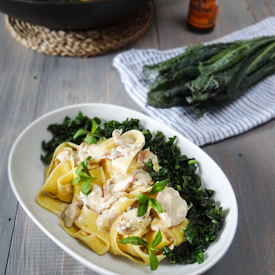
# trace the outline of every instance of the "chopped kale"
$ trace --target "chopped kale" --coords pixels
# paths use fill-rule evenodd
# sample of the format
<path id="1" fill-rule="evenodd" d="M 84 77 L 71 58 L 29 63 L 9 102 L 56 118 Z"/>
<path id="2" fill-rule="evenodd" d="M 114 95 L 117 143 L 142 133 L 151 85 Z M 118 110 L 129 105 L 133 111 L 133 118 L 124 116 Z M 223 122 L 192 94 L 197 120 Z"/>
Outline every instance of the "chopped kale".
<path id="1" fill-rule="evenodd" d="M 169 141 L 165 141 L 165 137 L 163 133 L 158 131 L 155 137 L 146 143 L 145 148 L 149 148 L 152 153 L 157 154 L 159 163 L 162 168 L 160 169 L 159 173 L 155 172 L 151 163 L 147 163 L 148 168 L 149 166 L 151 176 L 155 181 L 163 180 L 167 178 L 171 179 L 170 185 L 175 188 L 177 184 L 183 182 L 184 178 L 188 176 L 192 182 L 196 182 L 196 186 L 201 186 L 200 179 L 195 173 L 197 167 L 193 164 L 188 164 L 189 159 L 185 155 L 181 155 L 179 148 L 174 144 L 176 137 L 170 138 L 169 137 Z"/>
<path id="2" fill-rule="evenodd" d="M 166 141 L 163 132 L 157 132 L 155 138 L 147 142 L 145 146 L 158 156 L 158 160 L 161 167 L 159 173 L 155 172 L 151 160 L 146 164 L 149 169 L 151 177 L 157 181 L 163 180 L 169 178 L 169 185 L 179 191 L 180 195 L 185 199 L 190 207 L 187 216 L 189 220 L 189 224 L 184 232 L 187 242 L 171 251 L 168 247 L 163 247 L 163 254 L 169 257 L 172 263 L 183 263 L 188 264 L 197 262 L 201 264 L 204 260 L 204 252 L 210 244 L 216 240 L 219 231 L 222 227 L 224 222 L 224 214 L 221 208 L 217 208 L 215 202 L 212 198 L 214 191 L 202 187 L 200 177 L 196 172 L 197 166 L 195 165 L 197 161 L 181 154 L 179 148 L 174 144 L 176 137 L 170 138 Z"/>
<path id="3" fill-rule="evenodd" d="M 113 120 L 109 121 L 104 123 L 103 128 L 102 130 L 101 128 L 101 134 L 107 138 L 113 137 L 112 136 L 112 132 L 116 129 L 122 130 L 122 134 L 123 133 L 127 131 L 135 129 L 136 130 L 143 130 L 139 128 L 139 120 L 137 119 L 130 119 L 129 121 L 128 117 L 126 120 L 121 123 L 117 121 Z"/>

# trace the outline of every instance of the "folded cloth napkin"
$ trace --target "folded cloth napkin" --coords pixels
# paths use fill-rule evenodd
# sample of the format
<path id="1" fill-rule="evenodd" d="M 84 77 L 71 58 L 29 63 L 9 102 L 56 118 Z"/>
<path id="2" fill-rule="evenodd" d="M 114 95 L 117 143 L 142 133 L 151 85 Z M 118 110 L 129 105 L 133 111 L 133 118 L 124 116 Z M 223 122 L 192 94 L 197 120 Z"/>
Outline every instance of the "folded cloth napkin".
<path id="1" fill-rule="evenodd" d="M 146 105 L 146 99 L 148 87 L 152 80 L 145 78 L 142 73 L 142 69 L 145 64 L 154 64 L 175 56 L 184 51 L 185 47 L 164 51 L 160 51 L 152 49 L 144 50 L 130 50 L 117 55 L 114 59 L 113 64 L 118 70 L 121 76 L 121 80 L 124 84 L 127 92 L 130 96 L 142 109 L 147 114 L 157 120 L 165 123 L 179 132 L 199 146 L 206 144 L 215 142 L 243 133 L 271 119 L 275 116 L 275 75 L 269 77 L 254 86 L 241 97 L 218 111 L 214 112 L 208 112 L 198 119 L 194 118 L 191 107 L 175 107 L 167 109 L 158 109 Z M 230 34 L 212 42 L 227 42 L 244 39 L 249 39 L 264 35 L 268 36 L 275 35 L 275 17 L 270 17 L 256 24 Z"/>

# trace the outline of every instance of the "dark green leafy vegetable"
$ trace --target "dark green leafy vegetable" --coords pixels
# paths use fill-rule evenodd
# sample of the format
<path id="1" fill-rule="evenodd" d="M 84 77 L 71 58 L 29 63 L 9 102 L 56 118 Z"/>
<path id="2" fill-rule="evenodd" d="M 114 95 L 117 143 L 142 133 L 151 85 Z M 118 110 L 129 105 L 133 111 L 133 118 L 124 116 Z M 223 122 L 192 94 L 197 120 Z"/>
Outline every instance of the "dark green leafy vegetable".
<path id="1" fill-rule="evenodd" d="M 187 92 L 186 94 L 187 88 L 184 83 L 182 86 L 177 86 L 164 92 L 162 91 L 157 91 L 151 92 L 150 90 L 147 96 L 147 104 L 152 106 L 156 108 L 169 108 L 173 106 L 179 106 L 186 105 L 185 100 L 185 96 L 189 96 Z"/>
<path id="2" fill-rule="evenodd" d="M 204 261 L 204 257 L 203 253 L 211 243 L 215 241 L 218 235 L 217 234 L 221 228 L 224 221 L 224 216 L 223 212 L 221 208 L 212 208 L 205 210 L 202 212 L 194 209 L 196 208 L 191 208 L 188 213 L 188 217 L 190 218 L 190 222 L 184 232 L 184 236 L 185 235 L 188 242 L 185 243 L 180 246 L 175 248 L 173 251 L 166 247 L 163 248 L 163 254 L 170 258 L 171 262 L 176 263 L 180 263 L 191 264 L 196 262 L 201 263 Z M 200 225 L 203 224 L 203 226 Z"/>
<path id="3" fill-rule="evenodd" d="M 220 51 L 228 47 L 228 44 L 223 43 L 219 43 L 217 44 L 207 45 L 199 44 L 192 46 L 188 47 L 183 53 L 177 56 L 160 63 L 152 65 L 145 65 L 143 68 L 143 73 L 146 77 L 154 73 L 163 73 L 176 69 L 182 68 L 189 66 L 193 64 L 196 64 L 201 61 L 196 59 L 196 56 L 201 55 L 203 55 L 205 60 L 211 57 L 216 54 Z"/>
<path id="4" fill-rule="evenodd" d="M 265 36 L 252 39 L 237 41 L 225 44 L 220 43 L 209 45 L 204 45 L 200 44 L 187 48 L 185 52 L 175 57 L 163 62 L 149 66 L 145 65 L 143 69 L 144 76 L 148 76 L 152 73 L 157 73 L 157 77 L 150 87 L 147 96 L 147 104 L 157 108 L 169 108 L 175 106 L 193 106 L 195 113 L 200 115 L 209 110 L 213 111 L 220 108 L 235 99 L 261 80 L 266 77 L 274 73 L 275 67 L 273 60 L 275 56 L 275 36 L 266 37 Z"/>
<path id="5" fill-rule="evenodd" d="M 182 83 L 186 83 L 189 81 L 194 79 L 200 75 L 200 73 L 197 67 L 198 66 L 190 66 L 175 72 L 176 73 L 169 78 L 163 77 L 159 75 L 150 87 L 150 91 L 159 91 L 166 90 L 173 87 L 178 81 L 182 81 Z"/>
<path id="6" fill-rule="evenodd" d="M 158 92 L 163 90 L 163 86 L 168 86 L 168 88 L 172 88 L 171 85 L 177 83 L 177 80 L 181 81 L 183 84 L 188 82 L 188 81 L 196 78 L 199 74 L 199 69 L 195 69 L 199 64 L 200 62 L 208 59 L 216 54 L 222 49 L 219 44 L 217 45 L 212 45 L 206 46 L 209 50 L 204 50 L 200 49 L 197 51 L 187 51 L 189 54 L 185 56 L 185 58 L 174 64 L 168 67 L 163 68 L 159 70 L 158 76 L 150 88 L 150 91 L 156 91 Z M 226 45 L 221 45 L 224 47 Z"/>
<path id="7" fill-rule="evenodd" d="M 188 242 L 176 248 L 172 251 L 167 247 L 163 247 L 163 254 L 169 257 L 172 262 L 176 263 L 186 263 L 203 262 L 204 258 L 203 254 L 207 247 L 211 243 L 217 238 L 219 230 L 222 228 L 224 221 L 224 215 L 222 209 L 216 207 L 215 202 L 212 198 L 214 191 L 202 187 L 200 178 L 196 173 L 196 168 L 197 161 L 181 154 L 179 148 L 174 144 L 176 136 L 165 142 L 165 137 L 162 132 L 157 132 L 156 137 L 145 144 L 152 152 L 158 156 L 159 163 L 161 167 L 159 173 L 155 172 L 151 160 L 146 164 L 149 169 L 151 177 L 156 181 L 160 181 L 169 178 L 168 185 L 178 190 L 181 196 L 187 201 L 188 205 L 192 206 L 188 212 L 187 216 L 189 223 L 184 233 Z"/>
<path id="8" fill-rule="evenodd" d="M 237 74 L 235 74 L 228 86 L 224 89 L 215 93 L 211 99 L 200 103 L 199 109 L 201 113 L 205 112 L 208 110 L 216 110 L 234 100 L 241 95 L 247 90 L 251 87 L 256 84 L 264 78 L 271 75 L 275 73 L 275 53 L 274 42 L 272 44 L 264 47 L 259 50 L 252 55 L 245 61 L 244 61 Z"/>
<path id="9" fill-rule="evenodd" d="M 257 69 L 261 67 L 268 62 L 274 59 L 275 57 L 275 43 L 272 43 L 272 44 L 266 47 L 255 59 L 246 70 L 246 74 L 248 75 L 252 73 Z"/>
<path id="10" fill-rule="evenodd" d="M 272 43 L 272 44 L 260 50 L 255 53 L 243 63 L 241 68 L 240 69 L 238 74 L 234 77 L 232 82 L 229 85 L 227 89 L 229 95 L 232 97 L 237 94 L 238 94 L 238 91 L 243 90 L 239 88 L 244 86 L 244 85 L 248 87 L 251 86 L 251 83 L 245 83 L 248 77 L 253 73 L 257 74 L 257 78 L 252 78 L 253 82 L 258 83 L 256 82 L 267 74 L 269 74 L 269 70 L 264 67 L 263 67 L 265 63 L 266 65 L 274 59 L 275 55 L 275 43 Z M 260 69 L 261 67 L 261 70 L 257 70 Z"/>
<path id="11" fill-rule="evenodd" d="M 231 51 L 230 51 L 213 63 L 205 66 L 206 65 L 199 65 L 198 67 L 201 73 L 201 74 L 206 75 L 213 75 L 212 74 L 220 72 L 238 63 L 252 54 L 258 49 L 263 46 L 264 46 L 269 43 L 273 43 L 275 39 L 275 37 L 262 37 L 264 38 L 260 40 L 258 39 L 247 41 L 249 42 L 243 45 L 242 45 Z"/>
<path id="12" fill-rule="evenodd" d="M 243 63 L 237 63 L 228 69 L 224 71 L 208 76 L 204 75 L 200 75 L 198 78 L 193 81 L 191 81 L 186 85 L 189 90 L 191 94 L 185 98 L 188 104 L 192 104 L 196 102 L 205 101 L 209 98 L 216 96 L 219 93 L 225 90 L 226 88 L 232 80 L 235 75 L 239 70 Z"/>

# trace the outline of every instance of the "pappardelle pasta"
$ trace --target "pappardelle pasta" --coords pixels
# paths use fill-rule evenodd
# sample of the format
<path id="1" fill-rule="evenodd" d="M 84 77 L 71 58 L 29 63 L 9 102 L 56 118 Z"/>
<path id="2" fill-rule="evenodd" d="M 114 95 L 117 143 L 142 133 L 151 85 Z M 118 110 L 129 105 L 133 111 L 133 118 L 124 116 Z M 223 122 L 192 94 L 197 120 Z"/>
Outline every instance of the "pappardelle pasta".
<path id="1" fill-rule="evenodd" d="M 60 217 L 60 224 L 68 234 L 83 241 L 95 252 L 100 255 L 108 251 L 116 255 L 122 255 L 139 264 L 149 264 L 149 254 L 147 248 L 131 244 L 120 244 L 121 239 L 131 236 L 136 236 L 151 244 L 159 229 L 163 238 L 156 247 L 155 254 L 159 262 L 165 257 L 160 250 L 164 245 L 172 249 L 185 241 L 183 231 L 188 223 L 186 216 L 188 207 L 186 202 L 175 189 L 166 186 L 161 192 L 157 192 L 151 195 L 153 200 L 158 202 L 163 210 L 159 213 L 149 204 L 145 214 L 138 218 L 138 206 L 139 202 L 137 198 L 139 194 L 149 194 L 154 183 L 150 175 L 146 170 L 146 162 L 151 159 L 156 172 L 160 171 L 157 156 L 148 150 L 142 150 L 145 143 L 144 135 L 138 130 L 129 131 L 121 135 L 121 131 L 114 130 L 113 137 L 96 144 L 83 143 L 79 146 L 69 142 L 61 144 L 56 150 L 51 163 L 46 172 L 46 181 L 37 198 L 40 205 L 56 214 Z M 74 179 L 80 178 L 75 171 L 88 157 L 92 157 L 87 162 L 88 172 L 93 179 L 89 183 L 92 187 L 91 192 L 84 194 L 81 190 L 81 183 L 87 179 L 86 173 L 83 180 L 76 185 L 72 185 Z M 84 169 L 80 173 L 84 174 Z"/>
<path id="2" fill-rule="evenodd" d="M 184 243 L 186 239 L 184 232 L 189 224 L 188 213 L 193 204 L 186 201 L 177 189 L 173 188 L 169 178 L 162 180 L 155 180 L 151 177 L 152 173 L 159 174 L 161 167 L 157 156 L 148 148 L 144 149 L 145 141 L 144 134 L 138 130 L 132 130 L 122 133 L 122 130 L 115 129 L 112 133 L 112 137 L 92 144 L 83 141 L 80 145 L 70 142 L 64 142 L 55 149 L 51 162 L 45 171 L 45 182 L 37 197 L 37 201 L 40 205 L 58 216 L 62 227 L 69 235 L 82 241 L 100 256 L 107 252 L 126 257 L 134 262 L 144 265 L 150 265 L 152 271 L 158 267 L 158 263 L 177 247 Z"/>

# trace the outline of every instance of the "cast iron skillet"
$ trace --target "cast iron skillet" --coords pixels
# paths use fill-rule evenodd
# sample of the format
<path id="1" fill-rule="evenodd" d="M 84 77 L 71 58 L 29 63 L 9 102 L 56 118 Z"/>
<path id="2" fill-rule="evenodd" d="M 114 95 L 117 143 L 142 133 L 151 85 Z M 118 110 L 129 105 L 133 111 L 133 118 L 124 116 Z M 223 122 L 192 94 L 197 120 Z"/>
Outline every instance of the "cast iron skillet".
<path id="1" fill-rule="evenodd" d="M 151 0 L 96 0 L 89 2 L 51 2 L 44 0 L 43 1 L 39 0 L 26 1 L 20 0 L 0 0 L 0 11 L 12 17 L 23 21 L 53 29 L 66 30 L 77 30 L 86 29 L 109 25 L 133 13 L 141 8 Z"/>

